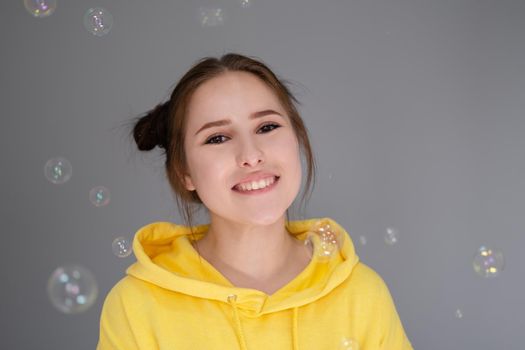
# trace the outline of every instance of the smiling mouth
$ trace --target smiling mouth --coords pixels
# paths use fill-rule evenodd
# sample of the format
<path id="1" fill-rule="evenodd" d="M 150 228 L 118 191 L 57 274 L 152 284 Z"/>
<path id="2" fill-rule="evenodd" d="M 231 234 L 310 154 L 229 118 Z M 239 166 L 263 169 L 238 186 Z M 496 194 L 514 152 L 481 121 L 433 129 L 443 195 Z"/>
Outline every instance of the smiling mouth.
<path id="1" fill-rule="evenodd" d="M 249 189 L 247 188 L 243 190 L 242 188 L 237 185 L 233 186 L 232 189 L 233 190 L 237 192 L 244 193 L 256 193 L 265 191 L 270 189 L 273 188 L 280 178 L 279 176 L 274 176 L 273 180 L 270 184 L 263 186 L 265 187 L 254 189 L 256 188 Z"/>

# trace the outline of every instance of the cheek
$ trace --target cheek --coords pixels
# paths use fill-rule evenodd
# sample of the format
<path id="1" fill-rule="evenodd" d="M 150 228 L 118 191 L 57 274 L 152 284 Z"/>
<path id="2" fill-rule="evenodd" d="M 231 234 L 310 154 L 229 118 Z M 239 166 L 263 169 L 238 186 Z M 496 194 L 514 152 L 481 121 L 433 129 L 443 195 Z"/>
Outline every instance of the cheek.
<path id="1" fill-rule="evenodd" d="M 272 141 L 270 145 L 274 154 L 280 155 L 281 157 L 286 158 L 290 161 L 295 157 L 295 158 L 299 156 L 299 145 L 297 139 L 293 133 L 289 133 L 283 137 Z"/>
<path id="2" fill-rule="evenodd" d="M 192 178 L 197 187 L 204 188 L 211 187 L 215 188 L 218 182 L 222 179 L 224 179 L 224 173 L 226 169 L 224 165 L 226 161 L 226 152 L 200 152 L 200 153 L 192 155 L 192 164 L 190 167 L 192 175 Z"/>
<path id="3" fill-rule="evenodd" d="M 297 140 L 293 134 L 292 134 L 287 137 L 277 140 L 271 144 L 272 150 L 272 155 L 278 159 L 280 163 L 287 168 L 289 172 L 295 173 L 296 176 L 300 178 L 302 169 L 301 168 L 300 148 Z"/>

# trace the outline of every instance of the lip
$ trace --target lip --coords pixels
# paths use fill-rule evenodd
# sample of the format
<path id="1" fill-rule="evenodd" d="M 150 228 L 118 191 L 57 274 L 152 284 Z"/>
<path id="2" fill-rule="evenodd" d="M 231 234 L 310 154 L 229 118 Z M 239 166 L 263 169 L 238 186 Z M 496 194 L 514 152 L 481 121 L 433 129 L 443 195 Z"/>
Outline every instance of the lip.
<path id="1" fill-rule="evenodd" d="M 269 186 L 262 189 L 253 190 L 247 191 L 240 191 L 234 188 L 233 189 L 234 192 L 244 195 L 255 195 L 265 193 L 271 191 L 279 182 L 280 177 L 274 175 L 275 179 L 276 178 L 274 182 Z"/>
<path id="2" fill-rule="evenodd" d="M 256 172 L 258 173 L 254 173 L 244 178 L 235 185 L 232 188 L 232 189 L 239 184 L 253 181 L 257 181 L 270 177 L 275 177 L 279 178 L 279 176 L 275 174 L 266 172 Z"/>

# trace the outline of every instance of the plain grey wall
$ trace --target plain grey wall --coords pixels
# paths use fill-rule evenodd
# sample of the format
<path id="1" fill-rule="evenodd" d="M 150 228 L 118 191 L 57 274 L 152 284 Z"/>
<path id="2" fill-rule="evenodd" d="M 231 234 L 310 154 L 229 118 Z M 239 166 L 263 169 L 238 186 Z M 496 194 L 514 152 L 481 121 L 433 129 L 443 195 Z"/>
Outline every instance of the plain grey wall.
<path id="1" fill-rule="evenodd" d="M 1 30 L 2 172 L 2 223 L 0 349 L 94 349 L 98 338 L 99 316 L 104 296 L 135 259 L 114 257 L 110 244 L 119 234 L 131 238 L 138 228 L 153 221 L 181 221 L 164 174 L 162 153 L 138 154 L 120 125 L 164 100 L 182 74 L 199 58 L 234 51 L 261 58 L 282 77 L 292 82 L 292 89 L 302 103 L 300 110 L 311 135 L 319 167 L 317 184 L 305 216 L 334 218 L 350 232 L 361 260 L 376 270 L 387 282 L 408 335 L 416 349 L 524 349 L 525 232 L 525 0 L 418 0 L 294 1 L 254 0 L 249 8 L 242 8 L 237 0 L 207 1 L 71 1 L 59 0 L 55 13 L 47 18 L 31 18 L 20 0 L 1 2 Z M 52 270 L 67 262 L 76 262 L 92 270 L 101 289 L 96 303 L 84 314 L 64 315 L 51 306 L 45 288 Z M 474 253 L 483 243 L 501 249 L 507 261 L 502 275 L 492 279 L 478 277 L 471 266 Z M 114 15 L 114 25 L 107 37 L 95 37 L 84 29 L 82 19 L 88 7 L 103 6 Z M 63 185 L 53 185 L 42 175 L 46 160 L 62 154 L 73 164 L 73 178 Z M 206 4 L 224 9 L 224 24 L 211 28 L 200 26 L 196 9 Z M 94 185 L 103 185 L 111 189 L 111 204 L 97 209 L 88 201 L 88 192 Z M 387 226 L 399 228 L 400 241 L 388 247 L 381 238 Z M 462 309 L 463 318 L 455 318 L 456 309 Z"/>

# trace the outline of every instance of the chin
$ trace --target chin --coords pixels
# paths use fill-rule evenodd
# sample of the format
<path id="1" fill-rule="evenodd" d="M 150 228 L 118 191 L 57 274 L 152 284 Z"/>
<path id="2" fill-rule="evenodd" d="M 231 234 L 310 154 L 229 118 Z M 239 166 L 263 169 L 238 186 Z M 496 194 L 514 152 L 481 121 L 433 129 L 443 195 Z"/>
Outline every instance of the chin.
<path id="1" fill-rule="evenodd" d="M 260 210 L 257 212 L 242 211 L 242 218 L 239 218 L 239 221 L 245 222 L 247 224 L 262 226 L 268 226 L 276 223 L 281 220 L 286 221 L 286 211 L 289 209 L 290 205 L 288 206 L 284 206 L 279 210 L 275 210 L 275 207 L 270 209 L 265 212 Z"/>
<path id="2" fill-rule="evenodd" d="M 261 226 L 267 226 L 272 225 L 276 223 L 280 220 L 282 219 L 285 214 L 284 212 L 283 214 L 282 214 L 278 216 L 269 216 L 262 218 L 256 218 L 258 219 L 252 221 L 253 224 Z"/>
<path id="3" fill-rule="evenodd" d="M 242 224 L 256 226 L 269 226 L 274 224 L 285 218 L 286 212 L 286 208 L 283 212 L 263 213 L 260 212 L 256 213 L 249 213 L 244 211 L 242 216 L 237 215 L 229 218 L 228 219 Z"/>

